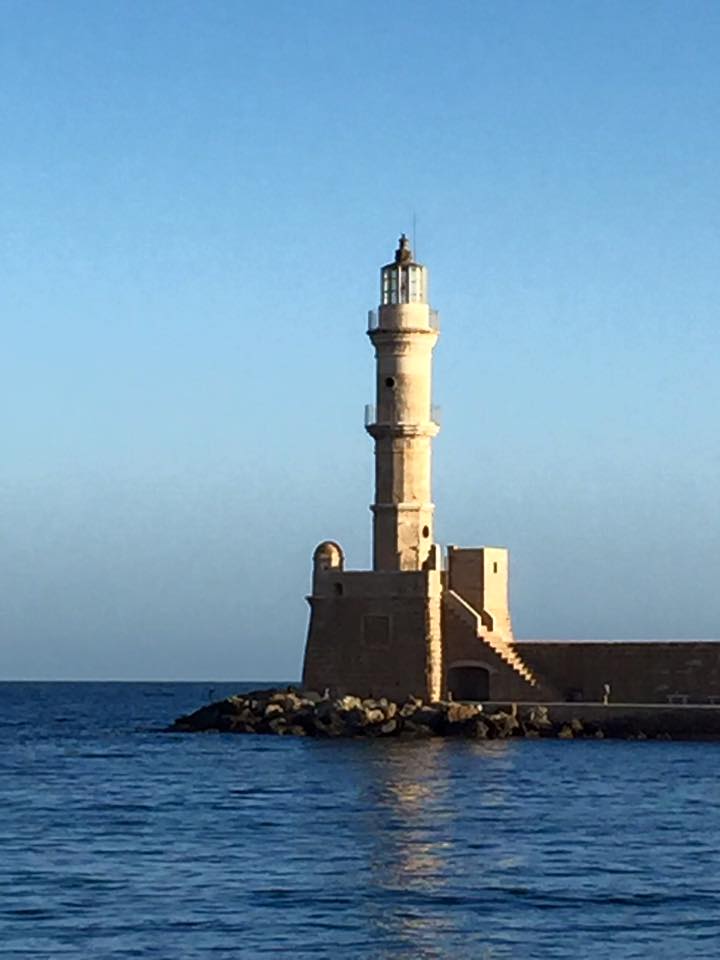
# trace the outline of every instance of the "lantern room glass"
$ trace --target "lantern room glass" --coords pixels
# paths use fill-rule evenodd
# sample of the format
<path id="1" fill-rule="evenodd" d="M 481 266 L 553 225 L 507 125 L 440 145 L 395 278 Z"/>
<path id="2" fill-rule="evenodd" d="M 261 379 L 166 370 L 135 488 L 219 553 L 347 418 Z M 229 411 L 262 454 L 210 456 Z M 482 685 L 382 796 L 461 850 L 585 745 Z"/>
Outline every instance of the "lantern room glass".
<path id="1" fill-rule="evenodd" d="M 417 264 L 390 264 L 382 269 L 382 280 L 381 301 L 383 305 L 390 305 L 406 303 L 426 303 L 425 277 L 425 268 Z"/>

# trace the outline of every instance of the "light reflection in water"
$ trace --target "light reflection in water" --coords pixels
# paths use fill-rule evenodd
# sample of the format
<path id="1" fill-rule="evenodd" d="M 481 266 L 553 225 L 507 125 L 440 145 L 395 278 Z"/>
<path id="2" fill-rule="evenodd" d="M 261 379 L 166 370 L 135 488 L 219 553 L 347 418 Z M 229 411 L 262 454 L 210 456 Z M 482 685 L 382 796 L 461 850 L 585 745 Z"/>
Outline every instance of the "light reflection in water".
<path id="1" fill-rule="evenodd" d="M 467 792 L 468 765 L 477 777 L 473 798 L 476 809 L 467 811 L 471 817 L 479 810 L 483 821 L 488 818 L 485 809 L 496 809 L 508 802 L 508 792 L 512 790 L 513 759 L 506 742 L 462 743 L 434 740 L 415 743 L 378 744 L 377 755 L 367 765 L 364 785 L 374 814 L 364 824 L 370 835 L 368 874 L 385 909 L 372 917 L 376 942 L 395 945 L 378 956 L 423 958 L 438 957 L 437 946 L 452 936 L 460 936 L 465 919 L 456 885 L 472 886 L 481 881 L 483 860 L 489 856 L 502 858 L 509 869 L 518 869 L 523 859 L 497 847 L 490 831 L 485 829 L 472 849 L 459 842 L 457 791 Z M 478 941 L 476 956 L 499 960 L 507 955 Z M 486 764 L 492 765 L 494 776 L 486 780 L 481 774 Z M 467 838 L 464 828 L 459 833 Z"/>
<path id="2" fill-rule="evenodd" d="M 188 960 L 216 957 L 292 957 L 300 960 L 623 960 L 711 957 L 720 938 L 720 788 L 716 744 L 549 740 L 478 743 L 469 741 L 404 743 L 252 737 L 170 738 L 150 731 L 203 702 L 208 685 L 76 684 L 0 684 L 0 788 L 3 818 L 0 833 L 0 957 L 176 956 Z"/>

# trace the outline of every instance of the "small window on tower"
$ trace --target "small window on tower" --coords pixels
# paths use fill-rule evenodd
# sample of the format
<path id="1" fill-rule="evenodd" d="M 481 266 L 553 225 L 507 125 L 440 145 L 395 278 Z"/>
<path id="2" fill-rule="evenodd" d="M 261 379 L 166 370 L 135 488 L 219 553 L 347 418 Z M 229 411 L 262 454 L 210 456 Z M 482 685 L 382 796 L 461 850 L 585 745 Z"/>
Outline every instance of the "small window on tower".
<path id="1" fill-rule="evenodd" d="M 393 388 L 395 385 L 395 379 L 392 377 L 387 377 L 385 380 L 385 385 L 389 388 Z"/>
<path id="2" fill-rule="evenodd" d="M 498 564 L 499 563 L 495 562 L 493 564 L 493 573 L 498 573 Z"/>
<path id="3" fill-rule="evenodd" d="M 428 538 L 430 534 L 430 531 L 428 526 L 427 525 L 422 528 L 422 535 L 424 538 Z"/>

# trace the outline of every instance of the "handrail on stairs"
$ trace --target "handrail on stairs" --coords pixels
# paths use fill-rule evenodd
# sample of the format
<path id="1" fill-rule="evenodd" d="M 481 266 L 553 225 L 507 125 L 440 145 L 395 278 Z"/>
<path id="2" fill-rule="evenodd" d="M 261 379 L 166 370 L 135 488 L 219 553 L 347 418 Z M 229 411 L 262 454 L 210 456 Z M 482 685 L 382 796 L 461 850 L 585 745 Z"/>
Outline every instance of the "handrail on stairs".
<path id="1" fill-rule="evenodd" d="M 510 643 L 503 639 L 494 637 L 485 631 L 480 614 L 461 595 L 449 588 L 446 593 L 454 605 L 460 608 L 463 613 L 474 621 L 477 636 L 483 639 L 493 650 L 525 679 L 534 686 L 537 682 L 533 673 Z"/>

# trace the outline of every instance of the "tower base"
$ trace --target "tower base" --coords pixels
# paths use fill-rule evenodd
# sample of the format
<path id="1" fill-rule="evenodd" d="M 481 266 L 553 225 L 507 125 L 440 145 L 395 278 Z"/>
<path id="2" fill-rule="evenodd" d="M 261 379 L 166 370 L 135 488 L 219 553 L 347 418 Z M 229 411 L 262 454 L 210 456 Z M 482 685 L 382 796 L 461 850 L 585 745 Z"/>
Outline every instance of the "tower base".
<path id="1" fill-rule="evenodd" d="M 308 597 L 311 611 L 303 674 L 304 688 L 337 696 L 385 697 L 397 701 L 413 695 L 432 702 L 451 695 L 458 699 L 485 700 L 530 700 L 542 697 L 538 682 L 515 648 L 507 603 L 507 551 L 499 549 L 449 550 L 447 572 L 439 569 L 439 548 L 434 547 L 429 559 L 431 568 L 418 571 L 344 571 L 341 548 L 329 542 L 316 549 L 312 596 Z"/>
<path id="2" fill-rule="evenodd" d="M 385 697 L 398 701 L 414 695 L 428 701 L 440 696 L 441 572 L 435 570 L 396 572 L 365 572 L 330 570 L 315 578 L 313 595 L 308 598 L 311 610 L 303 674 L 304 688 L 322 692 L 327 689 L 335 696 L 350 694 L 363 697 Z"/>

